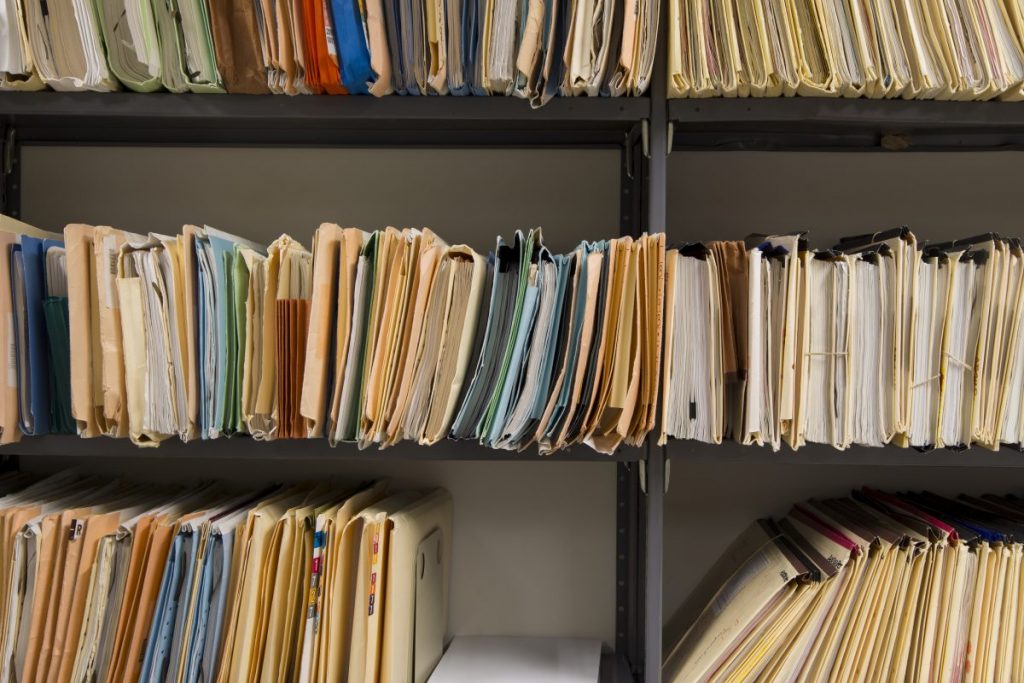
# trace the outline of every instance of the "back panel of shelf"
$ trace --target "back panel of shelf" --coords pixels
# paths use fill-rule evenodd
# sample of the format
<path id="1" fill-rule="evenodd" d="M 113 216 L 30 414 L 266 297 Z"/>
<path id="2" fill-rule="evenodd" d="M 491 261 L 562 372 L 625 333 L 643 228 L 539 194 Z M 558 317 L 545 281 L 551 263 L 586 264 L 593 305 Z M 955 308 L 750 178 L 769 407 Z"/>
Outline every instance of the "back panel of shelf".
<path id="1" fill-rule="evenodd" d="M 430 227 L 451 244 L 464 242 L 485 253 L 494 247 L 495 236 L 541 225 L 550 248 L 567 251 L 582 239 L 618 234 L 620 152 L 616 149 L 420 149 L 35 146 L 27 143 L 22 150 L 22 215 L 25 221 L 54 230 L 71 221 L 108 224 L 139 232 L 178 232 L 184 223 L 204 223 L 267 243 L 284 231 L 307 244 L 322 220 L 371 229 L 389 225 Z M 456 508 L 450 630 L 452 634 L 508 634 L 595 637 L 615 646 L 616 463 L 541 462 L 534 452 L 523 462 L 483 462 L 478 447 L 446 442 L 433 448 L 473 452 L 476 462 L 398 460 L 391 458 L 331 458 L 325 442 L 315 458 L 303 458 L 301 444 L 287 444 L 279 458 L 186 457 L 180 446 L 168 457 L 135 457 L 127 446 L 120 455 L 92 458 L 22 456 L 22 468 L 50 470 L 70 466 L 153 479 L 191 480 L 213 476 L 234 481 L 297 480 L 328 477 L 349 481 L 385 475 L 401 486 L 444 486 L 452 492 Z M 205 450 L 238 450 L 240 440 L 202 444 Z"/>

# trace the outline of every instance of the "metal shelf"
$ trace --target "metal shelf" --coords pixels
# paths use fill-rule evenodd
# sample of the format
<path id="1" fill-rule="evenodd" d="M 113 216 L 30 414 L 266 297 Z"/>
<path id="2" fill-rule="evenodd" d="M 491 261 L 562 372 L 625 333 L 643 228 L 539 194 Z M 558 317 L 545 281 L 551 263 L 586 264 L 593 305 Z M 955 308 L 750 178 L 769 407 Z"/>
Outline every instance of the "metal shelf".
<path id="1" fill-rule="evenodd" d="M 650 98 L 556 98 L 540 109 L 531 109 L 527 101 L 512 97 L 414 97 L 229 95 L 108 93 L 0 93 L 0 122 L 15 127 L 19 141 L 41 143 L 335 145 L 463 146 L 468 145 L 623 145 L 623 135 L 650 113 Z"/>
<path id="2" fill-rule="evenodd" d="M 969 102 L 811 98 L 788 98 L 748 98 L 676 99 L 668 102 L 670 120 L 675 122 L 675 149 L 794 150 L 926 150 L 1024 149 L 1024 105 L 1006 102 Z"/>
<path id="3" fill-rule="evenodd" d="M 610 652 L 602 653 L 599 672 L 599 679 L 600 683 L 631 683 L 635 680 L 630 673 L 628 665 L 624 658 L 619 654 Z"/>
<path id="4" fill-rule="evenodd" d="M 715 446 L 691 441 L 672 441 L 667 446 L 668 457 L 678 463 L 713 464 L 737 463 L 775 465 L 881 466 L 904 467 L 1024 467 L 1024 453 L 1010 448 L 992 451 L 977 447 L 964 451 L 936 450 L 924 453 L 913 450 L 894 447 L 872 448 L 857 446 L 841 451 L 824 444 L 810 444 L 794 452 L 785 446 L 777 453 L 766 447 L 744 446 L 730 442 Z"/>
<path id="5" fill-rule="evenodd" d="M 186 443 L 171 438 L 156 448 L 139 448 L 126 439 L 93 438 L 84 439 L 68 435 L 52 435 L 40 437 L 25 438 L 21 442 L 0 448 L 0 455 L 90 457 L 162 458 L 212 460 L 245 460 L 286 459 L 290 460 L 465 461 L 568 462 L 636 462 L 645 458 L 645 448 L 622 447 L 615 455 L 604 455 L 582 445 L 549 455 L 540 455 L 535 447 L 521 452 L 485 448 L 475 442 L 444 441 L 429 448 L 405 441 L 384 450 L 373 448 L 360 450 L 353 444 L 340 444 L 332 449 L 325 439 L 257 441 L 247 437 L 222 438 L 214 440 L 198 440 Z"/>

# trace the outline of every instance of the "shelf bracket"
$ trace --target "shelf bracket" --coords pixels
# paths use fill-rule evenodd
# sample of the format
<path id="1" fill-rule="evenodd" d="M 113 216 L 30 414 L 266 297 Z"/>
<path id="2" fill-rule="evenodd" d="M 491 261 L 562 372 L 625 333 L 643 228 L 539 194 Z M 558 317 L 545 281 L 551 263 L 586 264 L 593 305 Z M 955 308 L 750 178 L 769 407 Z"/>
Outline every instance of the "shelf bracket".
<path id="1" fill-rule="evenodd" d="M 2 176 L 2 183 L 0 183 L 0 212 L 15 218 L 20 218 L 20 146 L 17 139 L 15 128 L 8 125 L 4 130 L 3 139 Z"/>
<path id="2" fill-rule="evenodd" d="M 647 461 L 641 460 L 639 463 L 639 477 L 642 494 L 648 495 L 648 472 Z M 663 457 L 663 468 L 664 493 L 667 494 L 669 490 L 670 474 L 670 468 L 671 462 L 667 457 Z"/>

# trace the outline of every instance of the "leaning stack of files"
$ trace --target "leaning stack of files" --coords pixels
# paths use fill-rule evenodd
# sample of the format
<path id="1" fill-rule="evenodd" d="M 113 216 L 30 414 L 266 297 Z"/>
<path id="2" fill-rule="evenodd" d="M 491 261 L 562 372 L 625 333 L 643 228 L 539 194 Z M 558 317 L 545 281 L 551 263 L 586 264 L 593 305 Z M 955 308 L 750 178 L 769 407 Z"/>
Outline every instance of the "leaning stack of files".
<path id="1" fill-rule="evenodd" d="M 812 442 L 836 447 L 893 445 L 918 449 L 1021 446 L 1024 441 L 1024 252 L 1019 241 L 989 234 L 949 242 L 920 244 L 907 228 L 841 239 L 832 250 L 810 250 L 805 235 L 752 235 L 745 241 L 679 245 L 668 250 L 666 258 L 666 315 L 661 442 L 671 437 L 719 444 L 725 439 L 779 449 L 784 441 L 794 450 Z"/>
<path id="2" fill-rule="evenodd" d="M 424 681 L 441 657 L 446 632 L 453 507 L 450 495 L 442 490 L 390 493 L 382 482 L 339 488 L 327 484 L 277 486 L 238 492 L 215 482 L 180 489 L 79 477 L 66 472 L 41 481 L 24 474 L 0 475 L 0 517 L 5 529 L 0 597 L 5 608 L 0 623 L 1 677 L 5 680 L 49 680 L 77 683 L 137 681 Z"/>
<path id="3" fill-rule="evenodd" d="M 110 228 L 75 224 L 65 228 L 67 252 L 58 251 L 67 299 L 20 292 L 17 271 L 9 280 L 15 301 L 51 308 L 58 335 L 45 326 L 29 349 L 39 357 L 21 365 L 29 377 L 9 397 L 16 417 L 53 416 L 51 428 L 20 426 L 24 434 L 74 430 L 82 437 L 127 437 L 140 446 L 155 446 L 174 436 L 186 441 L 244 434 L 259 440 L 318 438 L 384 448 L 405 440 L 430 445 L 447 438 L 476 440 L 487 447 L 520 450 L 536 445 L 544 454 L 582 443 L 607 454 L 624 444 L 639 445 L 654 427 L 659 388 L 665 250 L 661 235 L 582 243 L 569 254 L 553 254 L 544 246 L 540 229 L 516 234 L 510 244 L 499 238 L 495 252 L 487 257 L 464 245 L 449 245 L 429 229 L 386 229 L 371 233 L 324 223 L 316 232 L 311 250 L 287 234 L 265 246 L 210 227 L 185 226 L 182 235 L 137 235 Z M 40 252 L 48 243 L 28 236 L 14 239 L 13 254 Z M 56 381 L 54 392 L 36 387 L 35 375 Z M 78 342 L 68 351 L 67 331 Z"/>
<path id="4" fill-rule="evenodd" d="M 750 0 L 669 0 L 668 59 L 668 96 L 673 97 L 743 97 L 816 96 L 955 100 L 1022 99 L 1024 92 L 1024 5 L 1020 0 L 895 0 L 891 2 L 872 0 Z"/>
<path id="5" fill-rule="evenodd" d="M 1019 601 L 1024 600 L 1024 499 L 1016 496 L 945 497 L 930 493 L 889 494 L 863 488 L 846 498 L 808 501 L 794 506 L 784 518 L 757 520 L 733 542 L 700 583 L 665 630 L 666 655 L 661 679 L 669 683 L 724 681 L 1016 681 L 1024 679 L 1024 628 Z"/>
<path id="6" fill-rule="evenodd" d="M 315 94 L 516 95 L 539 106 L 555 96 L 641 95 L 648 87 L 654 61 L 660 11 L 659 0 L 557 0 L 550 2 L 475 0 L 427 0 L 418 3 L 342 0 L 291 0 L 283 3 L 264 0 L 131 0 L 5 0 L 0 7 L 0 89 L 114 91 L 122 87 L 139 92 L 165 90 L 177 93 Z"/>

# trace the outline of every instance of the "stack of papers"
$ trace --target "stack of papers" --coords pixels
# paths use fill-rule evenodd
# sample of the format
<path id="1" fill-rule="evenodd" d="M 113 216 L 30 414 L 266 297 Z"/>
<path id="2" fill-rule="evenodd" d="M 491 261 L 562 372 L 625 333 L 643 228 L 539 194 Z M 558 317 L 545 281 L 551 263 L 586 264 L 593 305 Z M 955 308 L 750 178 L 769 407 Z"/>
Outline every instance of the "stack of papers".
<path id="1" fill-rule="evenodd" d="M 992 234 L 921 246 L 907 228 L 840 239 L 834 250 L 810 250 L 805 235 L 753 235 L 745 241 L 674 246 L 667 251 L 665 354 L 661 444 L 671 437 L 719 444 L 724 437 L 749 445 L 799 448 L 808 443 L 824 443 L 841 450 L 851 445 L 965 449 L 975 444 L 991 449 L 1024 442 L 1024 326 L 1024 300 L 1021 296 L 1024 256 L 1019 241 Z"/>
<path id="2" fill-rule="evenodd" d="M 123 86 L 139 93 L 163 89 L 173 92 L 311 94 L 516 95 L 538 106 L 556 96 L 641 95 L 649 85 L 656 49 L 661 4 L 656 0 L 576 0 L 500 2 L 493 0 L 427 0 L 421 3 L 341 0 L 215 0 L 105 0 L 95 5 L 89 0 L 4 0 L 0 5 L 0 88 L 111 91 Z"/>
<path id="3" fill-rule="evenodd" d="M 260 491 L 232 492 L 213 482 L 184 491 L 125 482 L 78 478 L 68 473 L 37 481 L 19 473 L 0 476 L 0 519 L 8 530 L 2 551 L 9 560 L 0 579 L 5 610 L 0 625 L 1 676 L 6 680 L 114 681 L 365 680 L 425 681 L 441 657 L 447 622 L 447 593 L 452 533 L 452 501 L 445 490 L 388 494 L 383 482 L 352 490 L 332 490 L 328 485 L 272 487 Z"/>
<path id="4" fill-rule="evenodd" d="M 1024 18 L 1019 0 L 937 0 L 882 2 L 875 0 L 787 0 L 778 2 L 730 0 L 669 0 L 668 89 L 669 97 L 772 97 L 797 95 L 950 100 L 1021 99 L 1024 94 Z"/>
<path id="5" fill-rule="evenodd" d="M 553 254 L 544 246 L 540 229 L 501 241 L 489 258 L 464 245 L 449 245 L 430 230 L 389 228 L 370 233 L 327 223 L 318 228 L 311 249 L 285 234 L 266 247 L 211 227 L 185 226 L 182 235 L 135 235 L 107 227 L 68 225 L 66 248 L 31 236 L 28 226 L 11 236 L 7 300 L 16 320 L 12 367 L 15 435 L 77 430 L 81 437 L 128 437 L 139 446 L 155 446 L 174 435 L 185 441 L 245 434 L 259 440 L 318 438 L 384 448 L 405 440 L 430 445 L 447 438 L 472 439 L 488 447 L 520 450 L 536 445 L 544 454 L 582 443 L 608 454 L 623 444 L 640 445 L 654 426 L 661 376 L 661 321 L 664 305 L 664 242 L 660 235 L 584 243 L 568 254 Z M 68 352 L 68 334 L 80 341 Z M 42 291 L 44 265 L 50 290 Z"/>
<path id="6" fill-rule="evenodd" d="M 847 498 L 809 501 L 795 505 L 783 519 L 760 519 L 735 540 L 672 620 L 676 626 L 664 635 L 667 649 L 661 680 L 674 683 L 737 680 L 983 680 L 1017 680 L 1024 669 L 1020 613 L 1024 501 L 1015 496 L 945 497 L 927 493 L 888 494 L 863 488 Z"/>

